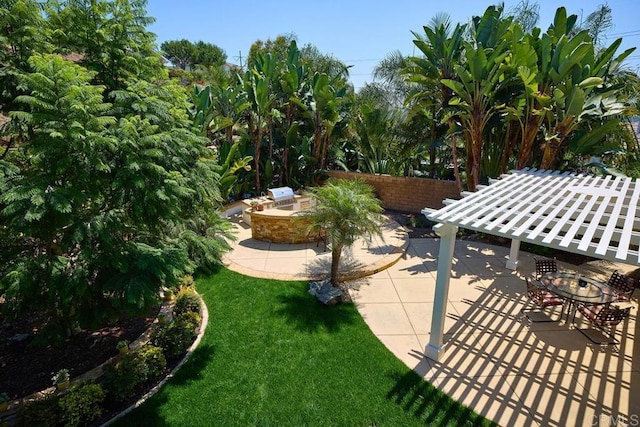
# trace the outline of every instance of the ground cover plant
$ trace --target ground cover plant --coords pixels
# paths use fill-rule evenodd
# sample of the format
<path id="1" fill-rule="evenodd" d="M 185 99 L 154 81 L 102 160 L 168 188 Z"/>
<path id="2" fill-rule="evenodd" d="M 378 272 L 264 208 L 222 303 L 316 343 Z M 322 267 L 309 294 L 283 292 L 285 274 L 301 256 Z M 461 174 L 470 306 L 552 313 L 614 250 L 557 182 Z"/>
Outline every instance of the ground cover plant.
<path id="1" fill-rule="evenodd" d="M 223 269 L 214 275 L 197 281 L 197 288 L 209 309 L 209 321 L 203 340 L 188 362 L 154 397 L 115 425 L 283 425 L 375 425 L 379 426 L 416 425 L 491 425 L 488 421 L 438 391 L 393 356 L 371 332 L 353 305 L 324 307 L 306 292 L 307 282 L 287 282 L 251 278 Z"/>

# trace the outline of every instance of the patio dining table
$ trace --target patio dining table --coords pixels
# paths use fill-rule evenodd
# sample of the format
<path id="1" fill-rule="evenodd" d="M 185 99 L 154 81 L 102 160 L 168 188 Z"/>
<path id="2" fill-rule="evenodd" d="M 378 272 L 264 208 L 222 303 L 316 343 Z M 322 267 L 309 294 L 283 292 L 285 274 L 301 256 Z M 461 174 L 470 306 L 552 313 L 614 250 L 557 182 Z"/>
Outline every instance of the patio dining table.
<path id="1" fill-rule="evenodd" d="M 591 305 L 599 305 L 608 304 L 617 300 L 618 296 L 617 292 L 605 282 L 593 278 L 570 272 L 550 272 L 544 274 L 539 280 L 547 290 L 569 301 L 567 312 L 567 322 L 572 311 L 575 311 L 575 303 L 581 303 Z"/>

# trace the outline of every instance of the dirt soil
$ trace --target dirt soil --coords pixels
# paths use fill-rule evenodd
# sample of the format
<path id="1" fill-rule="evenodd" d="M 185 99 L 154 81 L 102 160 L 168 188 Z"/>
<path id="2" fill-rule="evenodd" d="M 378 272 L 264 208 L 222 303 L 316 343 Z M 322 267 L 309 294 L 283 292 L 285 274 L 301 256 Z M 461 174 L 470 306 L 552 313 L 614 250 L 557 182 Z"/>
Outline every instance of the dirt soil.
<path id="1" fill-rule="evenodd" d="M 20 398 L 45 389 L 52 386 L 51 378 L 55 372 L 64 368 L 68 369 L 72 378 L 84 373 L 101 364 L 118 353 L 115 345 L 122 340 L 133 341 L 149 328 L 157 314 L 157 309 L 145 316 L 128 318 L 104 327 L 96 331 L 81 331 L 58 346 L 50 345 L 43 347 L 36 347 L 32 345 L 37 319 L 27 317 L 12 321 L 0 317 L 0 387 L 0 391 L 7 393 L 11 399 Z"/>

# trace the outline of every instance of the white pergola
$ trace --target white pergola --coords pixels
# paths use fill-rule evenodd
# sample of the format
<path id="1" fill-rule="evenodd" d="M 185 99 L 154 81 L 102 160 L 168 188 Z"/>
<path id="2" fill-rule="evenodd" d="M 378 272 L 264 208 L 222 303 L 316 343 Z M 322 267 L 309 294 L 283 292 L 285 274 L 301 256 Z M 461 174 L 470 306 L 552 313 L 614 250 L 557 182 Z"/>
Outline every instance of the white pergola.
<path id="1" fill-rule="evenodd" d="M 461 227 L 511 239 L 512 243 L 507 268 L 517 269 L 520 241 L 617 262 L 640 266 L 640 212 L 638 204 L 640 196 L 640 181 L 625 177 L 599 177 L 532 169 L 524 169 L 511 172 L 472 193 L 464 193 L 461 200 L 444 200 L 445 207 L 438 210 L 425 209 L 421 212 L 430 220 L 439 223 L 433 228 L 440 237 L 435 296 L 430 339 L 425 350 L 427 357 L 438 361 L 444 349 L 444 326 L 450 277 L 456 232 Z"/>

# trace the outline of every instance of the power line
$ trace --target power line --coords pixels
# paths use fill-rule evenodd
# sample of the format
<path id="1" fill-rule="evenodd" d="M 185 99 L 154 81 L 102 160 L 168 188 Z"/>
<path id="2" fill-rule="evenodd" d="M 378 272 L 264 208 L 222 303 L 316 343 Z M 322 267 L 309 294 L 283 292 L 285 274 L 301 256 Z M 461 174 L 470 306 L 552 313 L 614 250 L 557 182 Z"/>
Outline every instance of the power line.
<path id="1" fill-rule="evenodd" d="M 640 30 L 631 30 L 629 31 L 617 33 L 605 34 L 608 36 L 617 36 L 636 35 L 640 35 Z"/>

